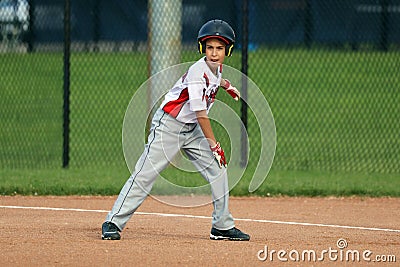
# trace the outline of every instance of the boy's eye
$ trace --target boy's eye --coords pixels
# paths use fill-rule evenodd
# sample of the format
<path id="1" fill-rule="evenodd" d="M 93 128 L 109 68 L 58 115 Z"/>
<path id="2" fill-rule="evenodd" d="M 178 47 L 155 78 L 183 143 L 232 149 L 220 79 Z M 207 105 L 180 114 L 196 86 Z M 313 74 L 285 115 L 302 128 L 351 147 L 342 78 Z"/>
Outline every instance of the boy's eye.
<path id="1" fill-rule="evenodd" d="M 225 48 L 221 46 L 222 47 L 215 47 L 215 49 L 219 50 L 223 50 Z M 214 47 L 210 46 L 208 46 L 205 48 L 212 50 L 210 49 L 214 49 Z"/>

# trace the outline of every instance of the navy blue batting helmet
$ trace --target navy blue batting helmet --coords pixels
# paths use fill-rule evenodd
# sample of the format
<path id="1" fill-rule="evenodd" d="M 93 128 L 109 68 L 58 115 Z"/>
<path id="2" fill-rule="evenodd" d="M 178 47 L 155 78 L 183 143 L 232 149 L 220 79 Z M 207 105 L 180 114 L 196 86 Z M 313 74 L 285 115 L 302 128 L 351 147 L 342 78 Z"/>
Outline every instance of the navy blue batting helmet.
<path id="1" fill-rule="evenodd" d="M 216 38 L 222 41 L 226 44 L 225 55 L 227 56 L 231 56 L 233 48 L 235 41 L 235 33 L 231 26 L 227 22 L 218 19 L 214 19 L 207 22 L 200 28 L 198 35 L 198 47 L 199 53 L 205 53 L 205 43 L 207 39 L 212 38 Z"/>

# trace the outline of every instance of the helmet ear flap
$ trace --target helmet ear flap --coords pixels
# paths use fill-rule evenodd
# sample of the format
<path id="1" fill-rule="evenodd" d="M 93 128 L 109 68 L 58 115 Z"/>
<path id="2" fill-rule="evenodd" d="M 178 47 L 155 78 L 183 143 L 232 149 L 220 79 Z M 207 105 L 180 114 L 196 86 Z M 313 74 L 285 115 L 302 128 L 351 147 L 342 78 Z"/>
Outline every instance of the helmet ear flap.
<path id="1" fill-rule="evenodd" d="M 200 41 L 198 41 L 198 50 L 200 54 L 205 53 L 205 43 Z"/>
<path id="2" fill-rule="evenodd" d="M 228 45 L 227 45 L 225 49 L 225 55 L 229 57 L 230 56 L 232 55 L 234 45 L 233 43 Z"/>

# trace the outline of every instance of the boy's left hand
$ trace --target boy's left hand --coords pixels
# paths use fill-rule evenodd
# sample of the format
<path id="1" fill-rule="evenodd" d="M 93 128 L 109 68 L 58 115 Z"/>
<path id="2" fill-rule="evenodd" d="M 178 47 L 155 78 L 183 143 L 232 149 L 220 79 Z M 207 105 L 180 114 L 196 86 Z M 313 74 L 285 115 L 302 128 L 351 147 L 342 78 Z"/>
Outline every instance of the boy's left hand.
<path id="1" fill-rule="evenodd" d="M 225 84 L 226 85 L 222 86 L 226 91 L 226 92 L 230 94 L 235 101 L 238 101 L 240 97 L 240 93 L 236 87 L 232 86 L 229 80 L 225 79 Z"/>
<path id="2" fill-rule="evenodd" d="M 220 168 L 225 167 L 226 169 L 227 164 L 223 149 L 221 147 L 219 142 L 218 141 L 214 147 L 210 147 L 213 154 L 215 158 L 218 163 Z"/>

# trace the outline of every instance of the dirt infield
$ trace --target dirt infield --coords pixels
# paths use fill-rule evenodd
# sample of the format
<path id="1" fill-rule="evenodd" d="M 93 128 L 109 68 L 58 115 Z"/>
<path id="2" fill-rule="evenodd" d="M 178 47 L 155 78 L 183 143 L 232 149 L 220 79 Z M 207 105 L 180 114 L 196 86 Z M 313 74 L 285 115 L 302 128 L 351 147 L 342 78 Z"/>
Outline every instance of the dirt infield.
<path id="1" fill-rule="evenodd" d="M 237 219 L 236 226 L 251 235 L 251 242 L 209 241 L 212 205 L 194 208 L 182 208 L 170 206 L 150 198 L 146 200 L 124 230 L 120 241 L 103 241 L 100 237 L 100 226 L 116 197 L 44 197 L 0 196 L 1 248 L 1 266 L 52 266 L 56 265 L 75 266 L 172 266 L 180 265 L 209 266 L 279 266 L 344 265 L 365 266 L 367 262 L 377 266 L 400 266 L 400 198 L 231 198 L 230 206 L 233 214 Z"/>

